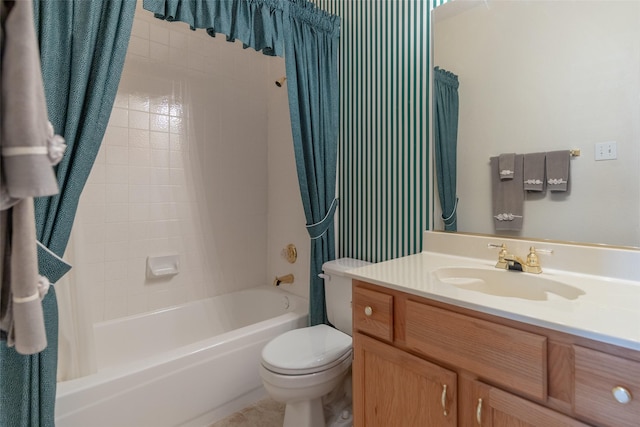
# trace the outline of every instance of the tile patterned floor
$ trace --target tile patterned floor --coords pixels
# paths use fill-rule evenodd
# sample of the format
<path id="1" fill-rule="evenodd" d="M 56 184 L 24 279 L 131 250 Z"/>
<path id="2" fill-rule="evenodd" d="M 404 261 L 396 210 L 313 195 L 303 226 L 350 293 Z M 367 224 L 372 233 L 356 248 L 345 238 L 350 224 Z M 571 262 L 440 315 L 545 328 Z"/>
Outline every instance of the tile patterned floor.
<path id="1" fill-rule="evenodd" d="M 233 414 L 228 417 L 213 424 L 209 427 L 279 427 L 283 426 L 285 405 L 268 398 L 266 398 L 240 411 Z"/>

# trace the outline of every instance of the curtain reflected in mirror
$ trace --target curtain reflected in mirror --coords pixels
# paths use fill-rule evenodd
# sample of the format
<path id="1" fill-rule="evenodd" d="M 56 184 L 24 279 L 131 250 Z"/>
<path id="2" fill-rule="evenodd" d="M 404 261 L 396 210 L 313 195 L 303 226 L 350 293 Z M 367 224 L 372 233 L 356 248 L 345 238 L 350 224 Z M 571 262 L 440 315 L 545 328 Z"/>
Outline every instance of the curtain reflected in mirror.
<path id="1" fill-rule="evenodd" d="M 458 92 L 459 83 L 456 75 L 451 72 L 435 67 L 434 72 L 434 143 L 438 193 L 442 212 L 442 218 L 446 231 L 457 231 L 457 208 L 458 200 L 456 192 L 456 169 L 459 101 Z"/>

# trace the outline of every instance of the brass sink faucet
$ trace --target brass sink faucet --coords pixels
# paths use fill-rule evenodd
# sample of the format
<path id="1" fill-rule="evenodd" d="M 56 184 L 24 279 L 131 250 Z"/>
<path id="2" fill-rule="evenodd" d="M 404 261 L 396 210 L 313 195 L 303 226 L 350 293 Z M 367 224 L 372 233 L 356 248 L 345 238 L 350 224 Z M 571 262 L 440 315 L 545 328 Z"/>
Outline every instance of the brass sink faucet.
<path id="1" fill-rule="evenodd" d="M 488 244 L 488 248 L 499 248 L 500 250 L 498 254 L 498 260 L 495 266 L 497 268 L 515 271 L 520 271 L 537 274 L 541 273 L 542 271 L 538 256 L 538 252 L 552 254 L 553 250 L 540 249 L 536 250 L 535 247 L 531 246 L 525 261 L 520 257 L 508 252 L 505 244 Z"/>

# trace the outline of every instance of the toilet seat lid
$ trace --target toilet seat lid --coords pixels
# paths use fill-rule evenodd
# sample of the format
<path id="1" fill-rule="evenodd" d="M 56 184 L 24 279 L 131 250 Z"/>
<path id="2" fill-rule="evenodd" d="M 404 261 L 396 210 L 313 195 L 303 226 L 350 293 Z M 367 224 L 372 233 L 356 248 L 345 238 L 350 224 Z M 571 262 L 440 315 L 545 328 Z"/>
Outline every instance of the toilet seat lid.
<path id="1" fill-rule="evenodd" d="M 262 363 L 268 369 L 277 373 L 298 375 L 322 371 L 340 362 L 351 353 L 352 340 L 350 336 L 327 325 L 318 325 L 310 327 L 302 328 L 289 331 L 271 340 L 264 348 L 262 352 Z"/>

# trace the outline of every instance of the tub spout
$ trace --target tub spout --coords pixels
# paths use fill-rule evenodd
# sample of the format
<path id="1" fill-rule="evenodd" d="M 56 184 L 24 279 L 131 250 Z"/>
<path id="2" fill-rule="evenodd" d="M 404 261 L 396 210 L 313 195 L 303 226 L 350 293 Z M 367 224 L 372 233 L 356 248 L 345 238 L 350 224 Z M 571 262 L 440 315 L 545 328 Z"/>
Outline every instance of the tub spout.
<path id="1" fill-rule="evenodd" d="M 282 283 L 285 283 L 290 284 L 294 282 L 294 275 L 292 274 L 286 274 L 288 275 L 280 276 L 276 276 L 275 280 L 274 281 L 274 286 L 278 286 Z"/>

